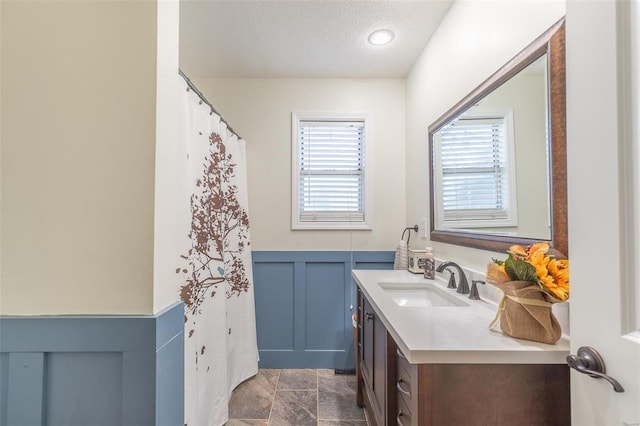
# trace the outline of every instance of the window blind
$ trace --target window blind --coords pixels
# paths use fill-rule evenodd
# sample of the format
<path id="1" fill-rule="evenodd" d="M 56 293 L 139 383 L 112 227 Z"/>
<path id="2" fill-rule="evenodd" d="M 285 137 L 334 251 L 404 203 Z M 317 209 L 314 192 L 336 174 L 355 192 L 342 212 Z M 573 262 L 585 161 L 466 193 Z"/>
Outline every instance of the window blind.
<path id="1" fill-rule="evenodd" d="M 299 125 L 299 203 L 300 221 L 357 222 L 364 222 L 364 122 L 320 121 L 301 121 Z"/>
<path id="2" fill-rule="evenodd" d="M 474 220 L 500 220 L 509 218 L 509 179 L 507 167 L 507 145 L 504 118 L 485 118 L 481 119 L 462 119 L 441 130 L 440 154 L 442 170 L 442 183 L 443 215 L 445 221 Z"/>

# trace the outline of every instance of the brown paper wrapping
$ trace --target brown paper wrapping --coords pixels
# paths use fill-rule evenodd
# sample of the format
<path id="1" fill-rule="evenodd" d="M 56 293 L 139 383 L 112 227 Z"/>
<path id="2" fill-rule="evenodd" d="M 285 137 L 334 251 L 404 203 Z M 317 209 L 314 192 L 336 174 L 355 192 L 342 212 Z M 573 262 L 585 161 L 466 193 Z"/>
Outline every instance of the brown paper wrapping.
<path id="1" fill-rule="evenodd" d="M 496 286 L 504 292 L 504 296 L 495 319 L 489 328 L 493 328 L 499 317 L 500 327 L 503 333 L 516 338 L 550 344 L 554 344 L 560 339 L 562 332 L 559 322 L 553 314 L 551 305 L 561 301 L 545 292 L 536 284 L 528 281 L 507 281 Z"/>

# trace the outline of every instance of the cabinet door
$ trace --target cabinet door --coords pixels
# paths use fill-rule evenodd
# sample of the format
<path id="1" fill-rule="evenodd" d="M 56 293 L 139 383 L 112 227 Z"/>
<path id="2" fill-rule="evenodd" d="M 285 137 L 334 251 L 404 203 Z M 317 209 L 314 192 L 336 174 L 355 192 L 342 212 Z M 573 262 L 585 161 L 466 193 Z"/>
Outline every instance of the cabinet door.
<path id="1" fill-rule="evenodd" d="M 363 350 L 363 316 L 364 318 L 363 296 L 359 287 L 357 290 L 357 324 L 356 337 L 354 340 L 355 362 L 356 360 L 355 367 L 356 372 L 357 390 L 356 399 L 358 407 L 364 407 L 364 402 L 363 389 L 364 387 L 362 375 L 362 359 L 364 351 Z"/>
<path id="2" fill-rule="evenodd" d="M 374 316 L 373 325 L 374 330 L 373 355 L 373 397 L 377 405 L 379 409 L 377 414 L 381 420 L 378 425 L 390 425 L 386 419 L 387 395 L 387 374 L 388 370 L 387 361 L 387 332 L 383 323 Z"/>
<path id="3" fill-rule="evenodd" d="M 385 419 L 385 383 L 385 372 L 386 330 L 381 321 L 377 319 L 374 311 L 368 302 L 365 297 L 363 300 L 363 310 L 364 316 L 363 320 L 362 335 L 363 352 L 361 362 L 361 367 L 367 399 L 370 405 L 371 414 L 374 418 L 372 423 L 381 426 L 386 424 Z"/>
<path id="4" fill-rule="evenodd" d="M 363 299 L 362 339 L 361 370 L 365 382 L 370 388 L 373 384 L 373 379 L 372 375 L 373 367 L 373 359 L 374 353 L 373 349 L 374 337 L 374 323 L 372 318 L 373 314 L 372 309 L 366 299 Z"/>

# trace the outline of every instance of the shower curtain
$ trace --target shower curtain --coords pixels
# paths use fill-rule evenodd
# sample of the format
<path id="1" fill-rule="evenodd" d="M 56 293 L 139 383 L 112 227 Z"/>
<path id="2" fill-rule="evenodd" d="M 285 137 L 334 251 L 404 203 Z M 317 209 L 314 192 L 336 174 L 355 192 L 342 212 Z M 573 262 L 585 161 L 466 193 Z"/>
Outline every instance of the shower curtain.
<path id="1" fill-rule="evenodd" d="M 177 226 L 183 227 L 185 238 L 181 252 L 176 255 L 176 273 L 180 278 L 179 295 L 185 306 L 185 424 L 191 426 L 222 426 L 228 418 L 228 403 L 232 390 L 241 382 L 257 373 L 258 357 L 247 201 L 246 160 L 245 142 L 228 130 L 227 126 L 205 101 L 186 84 L 182 84 L 182 107 L 181 132 L 187 153 L 183 163 L 187 194 L 182 198 L 191 200 L 189 208 L 184 210 L 187 217 L 177 219 Z"/>

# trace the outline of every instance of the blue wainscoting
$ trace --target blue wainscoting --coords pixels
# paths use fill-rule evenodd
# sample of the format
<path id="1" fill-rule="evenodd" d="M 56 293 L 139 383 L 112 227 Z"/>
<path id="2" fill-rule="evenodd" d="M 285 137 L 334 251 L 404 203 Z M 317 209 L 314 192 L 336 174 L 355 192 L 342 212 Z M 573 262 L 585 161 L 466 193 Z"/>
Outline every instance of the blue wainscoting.
<path id="1" fill-rule="evenodd" d="M 0 317 L 0 426 L 26 425 L 30 426 L 85 425 L 97 426 L 130 425 L 161 425 L 182 426 L 184 422 L 184 311 L 182 303 L 176 303 L 155 315 L 135 316 L 60 316 Z"/>
<path id="2" fill-rule="evenodd" d="M 356 287 L 351 278 L 351 269 L 393 269 L 395 252 L 389 251 L 253 251 L 253 265 L 258 343 L 261 368 L 317 368 L 354 369 L 353 332 L 351 316 L 356 308 Z"/>

